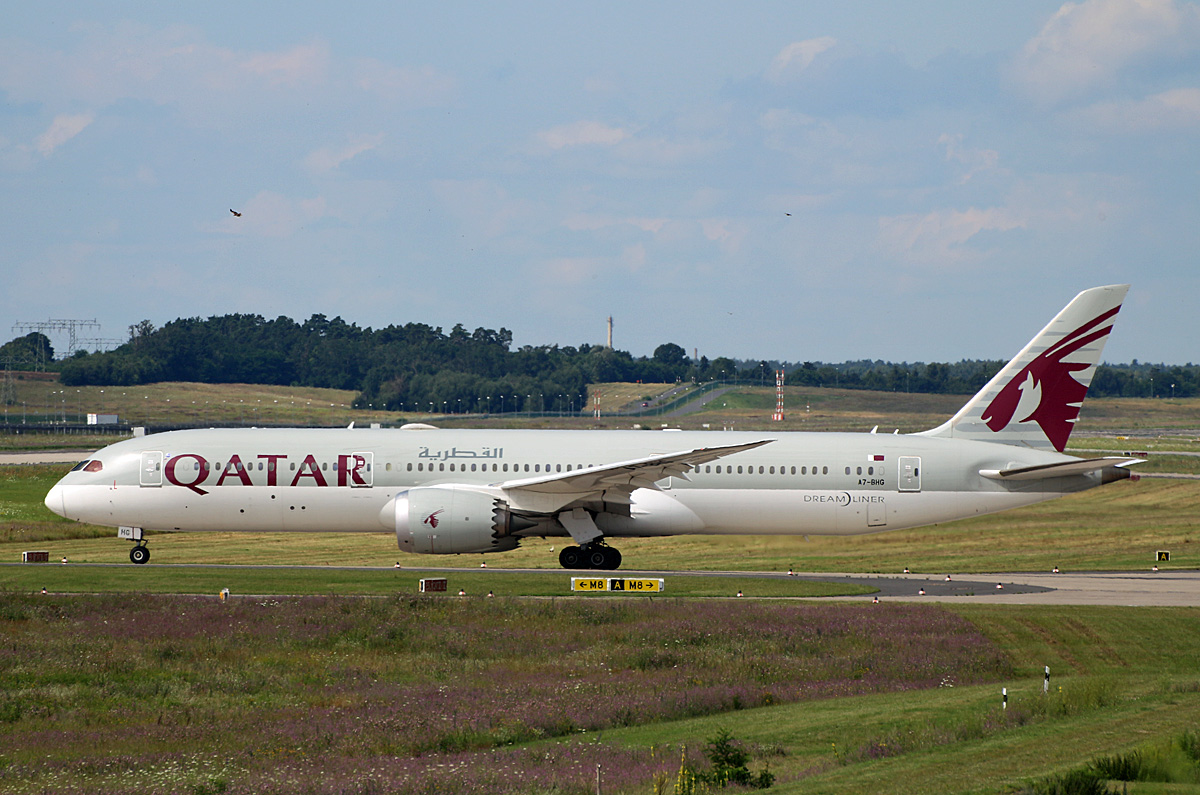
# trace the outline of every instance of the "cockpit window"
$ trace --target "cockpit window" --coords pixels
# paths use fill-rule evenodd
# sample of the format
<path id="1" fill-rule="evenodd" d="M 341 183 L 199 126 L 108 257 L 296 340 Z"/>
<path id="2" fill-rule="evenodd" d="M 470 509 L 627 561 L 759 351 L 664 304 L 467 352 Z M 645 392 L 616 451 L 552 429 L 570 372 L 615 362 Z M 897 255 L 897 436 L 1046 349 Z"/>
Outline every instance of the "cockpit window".
<path id="1" fill-rule="evenodd" d="M 85 468 L 85 467 L 92 462 L 89 460 L 83 460 L 76 464 L 70 471 L 73 472 L 79 471 Z"/>
<path id="2" fill-rule="evenodd" d="M 102 471 L 103 465 L 100 460 L 91 460 L 83 467 L 83 471 L 93 473 Z"/>

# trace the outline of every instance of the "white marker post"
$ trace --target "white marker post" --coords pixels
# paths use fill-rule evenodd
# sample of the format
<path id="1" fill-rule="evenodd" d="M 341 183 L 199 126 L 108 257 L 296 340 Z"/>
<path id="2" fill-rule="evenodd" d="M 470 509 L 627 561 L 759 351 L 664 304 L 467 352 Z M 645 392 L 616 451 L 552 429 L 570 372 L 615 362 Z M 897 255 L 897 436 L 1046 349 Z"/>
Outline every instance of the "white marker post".
<path id="1" fill-rule="evenodd" d="M 1048 694 L 1050 679 L 1050 670 L 1047 664 L 1044 668 L 1044 673 L 1043 694 L 1046 695 Z"/>
<path id="2" fill-rule="evenodd" d="M 1007 708 L 1008 697 L 1007 694 L 1007 688 L 1003 686 L 1002 691 L 1002 707 L 1005 711 Z"/>

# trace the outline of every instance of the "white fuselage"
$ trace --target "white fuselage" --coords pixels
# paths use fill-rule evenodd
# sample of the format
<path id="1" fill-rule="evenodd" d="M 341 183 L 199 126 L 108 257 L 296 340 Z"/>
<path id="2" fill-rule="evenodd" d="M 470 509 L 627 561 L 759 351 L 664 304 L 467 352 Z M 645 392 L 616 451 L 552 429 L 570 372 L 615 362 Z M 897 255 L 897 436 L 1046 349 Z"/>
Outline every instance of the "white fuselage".
<path id="1" fill-rule="evenodd" d="M 1020 507 L 1101 484 L 1099 473 L 1005 483 L 981 476 L 980 471 L 1073 461 L 1072 457 L 1004 444 L 920 436 L 832 433 L 343 429 L 214 429 L 171 432 L 133 439 L 104 448 L 90 459 L 101 464 L 72 471 L 47 495 L 46 504 L 59 515 L 99 525 L 192 531 L 382 532 L 396 529 L 387 507 L 395 496 L 415 487 L 448 484 L 491 486 L 544 474 L 566 472 L 680 450 L 770 439 L 769 444 L 702 464 L 684 478 L 669 477 L 633 492 L 628 516 L 600 511 L 594 521 L 607 537 L 689 534 L 856 534 L 913 527 Z M 566 534 L 560 525 L 542 525 L 529 535 Z"/>

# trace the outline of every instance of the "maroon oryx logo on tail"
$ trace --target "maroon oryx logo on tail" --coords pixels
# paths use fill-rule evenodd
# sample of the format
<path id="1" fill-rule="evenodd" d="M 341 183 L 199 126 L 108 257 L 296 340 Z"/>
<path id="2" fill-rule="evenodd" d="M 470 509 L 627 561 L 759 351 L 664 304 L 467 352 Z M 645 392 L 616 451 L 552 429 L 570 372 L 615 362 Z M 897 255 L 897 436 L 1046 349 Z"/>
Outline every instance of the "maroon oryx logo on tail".
<path id="1" fill-rule="evenodd" d="M 1065 361 L 1071 354 L 1110 334 L 1111 324 L 1096 328 L 1117 314 L 1121 306 L 1117 306 L 1071 332 L 1038 356 L 1014 376 L 983 411 L 982 418 L 993 432 L 1000 432 L 1012 422 L 1019 407 L 1023 407 L 1017 422 L 1036 421 L 1057 451 L 1063 452 L 1088 388 L 1076 380 L 1072 373 L 1088 369 L 1093 363 L 1077 363 Z"/>

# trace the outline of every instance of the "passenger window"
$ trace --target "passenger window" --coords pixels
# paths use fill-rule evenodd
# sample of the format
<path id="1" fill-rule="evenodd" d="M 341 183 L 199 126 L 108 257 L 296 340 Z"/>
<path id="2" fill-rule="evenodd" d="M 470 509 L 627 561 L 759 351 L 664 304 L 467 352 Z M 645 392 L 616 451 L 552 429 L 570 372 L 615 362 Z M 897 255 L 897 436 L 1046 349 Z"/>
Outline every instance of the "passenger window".
<path id="1" fill-rule="evenodd" d="M 455 465 L 456 464 L 452 463 L 448 466 L 450 467 L 450 471 L 453 472 L 455 471 Z"/>
<path id="2" fill-rule="evenodd" d="M 760 474 L 764 474 L 764 467 L 760 465 L 758 468 L 759 475 Z"/>
<path id="3" fill-rule="evenodd" d="M 476 464 L 472 463 L 471 466 L 471 471 L 474 472 L 476 471 Z"/>
<path id="4" fill-rule="evenodd" d="M 775 474 L 775 467 L 773 466 L 772 465 L 769 469 L 769 474 Z"/>
<path id="5" fill-rule="evenodd" d="M 874 474 L 873 469 L 873 467 L 868 467 L 868 475 L 872 475 Z"/>
<path id="6" fill-rule="evenodd" d="M 822 474 L 828 474 L 828 468 L 829 467 L 826 466 L 822 467 Z"/>
<path id="7" fill-rule="evenodd" d="M 742 474 L 743 472 L 743 468 L 740 464 L 737 468 L 737 472 L 738 474 Z"/>
<path id="8" fill-rule="evenodd" d="M 440 463 L 439 466 L 439 471 L 445 471 L 445 465 L 444 463 Z"/>
<path id="9" fill-rule="evenodd" d="M 858 467 L 857 468 L 857 473 L 855 474 L 862 475 L 862 467 L 860 466 Z"/>
<path id="10" fill-rule="evenodd" d="M 796 474 L 796 468 L 797 467 L 793 466 L 791 468 L 791 474 L 794 475 Z"/>

